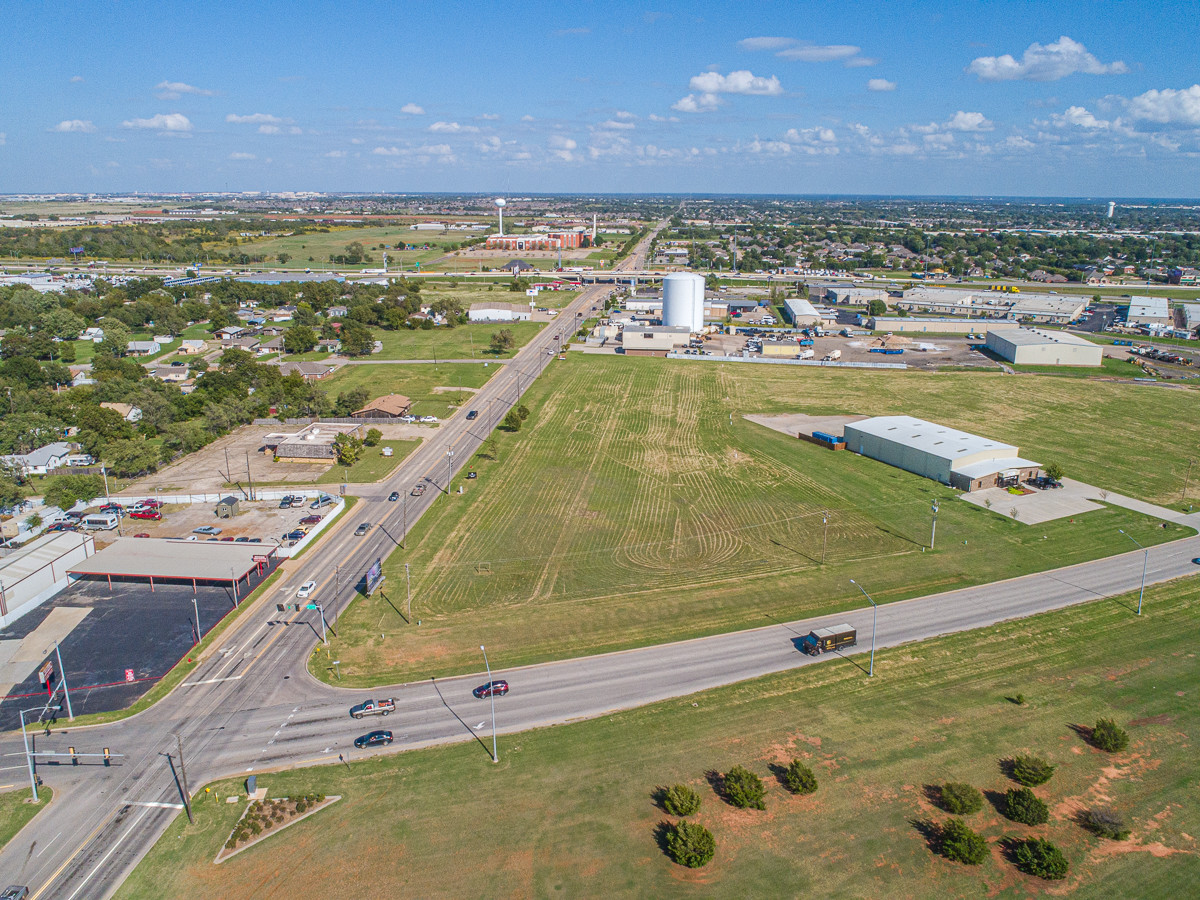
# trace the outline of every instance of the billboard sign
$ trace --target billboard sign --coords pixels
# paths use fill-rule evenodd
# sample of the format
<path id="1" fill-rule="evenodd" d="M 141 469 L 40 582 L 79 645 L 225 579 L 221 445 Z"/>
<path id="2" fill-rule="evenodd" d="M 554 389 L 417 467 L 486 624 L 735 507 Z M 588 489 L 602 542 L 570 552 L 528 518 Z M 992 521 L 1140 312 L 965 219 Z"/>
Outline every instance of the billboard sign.
<path id="1" fill-rule="evenodd" d="M 47 661 L 38 671 L 38 679 L 40 684 L 49 688 L 52 686 L 55 668 L 53 661 Z"/>
<path id="2" fill-rule="evenodd" d="M 365 592 L 368 597 L 377 589 L 384 579 L 382 572 L 382 562 L 380 558 L 377 558 L 368 571 L 365 577 Z"/>

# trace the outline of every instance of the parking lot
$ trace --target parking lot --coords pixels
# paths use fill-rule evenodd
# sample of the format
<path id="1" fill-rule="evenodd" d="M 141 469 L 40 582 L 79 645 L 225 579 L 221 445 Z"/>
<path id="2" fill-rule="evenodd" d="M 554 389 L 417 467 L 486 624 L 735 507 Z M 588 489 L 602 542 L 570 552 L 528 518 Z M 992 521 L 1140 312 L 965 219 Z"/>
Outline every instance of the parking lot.
<path id="1" fill-rule="evenodd" d="M 885 335 L 854 329 L 859 332 L 850 337 L 838 334 L 814 338 L 811 347 L 801 347 L 796 343 L 800 334 L 767 331 L 761 336 L 764 348 L 772 347 L 814 351 L 812 359 L 820 361 L 837 350 L 840 354 L 839 362 L 901 363 L 914 368 L 935 369 L 947 366 L 964 367 L 999 368 L 999 364 L 985 354 L 971 348 L 983 342 L 960 335 L 946 336 L 894 335 L 884 340 Z M 752 336 L 744 334 L 715 334 L 700 342 L 697 349 L 717 355 L 741 356 Z M 888 354 L 871 351 L 882 348 L 881 343 L 892 349 L 900 349 L 902 353 Z M 752 352 L 751 357 L 763 357 L 766 353 Z"/>

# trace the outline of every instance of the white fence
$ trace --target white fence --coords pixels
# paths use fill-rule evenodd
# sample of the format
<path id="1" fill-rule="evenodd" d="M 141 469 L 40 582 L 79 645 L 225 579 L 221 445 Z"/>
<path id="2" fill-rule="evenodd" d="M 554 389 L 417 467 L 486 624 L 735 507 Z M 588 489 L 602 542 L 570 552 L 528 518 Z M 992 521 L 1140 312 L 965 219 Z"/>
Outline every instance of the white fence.
<path id="1" fill-rule="evenodd" d="M 674 351 L 667 354 L 667 359 L 720 362 L 733 362 L 759 364 L 871 369 L 908 369 L 907 365 L 902 363 L 836 361 L 763 358 L 753 357 L 718 355 L 702 355 L 686 354 Z"/>
<path id="2" fill-rule="evenodd" d="M 307 533 L 303 539 L 290 546 L 280 545 L 277 549 L 277 556 L 284 558 L 289 558 L 296 555 L 313 542 L 333 521 L 336 517 L 345 507 L 345 498 L 338 498 L 337 502 L 331 507 L 325 507 L 328 511 L 324 516 L 321 522 L 316 525 Z"/>

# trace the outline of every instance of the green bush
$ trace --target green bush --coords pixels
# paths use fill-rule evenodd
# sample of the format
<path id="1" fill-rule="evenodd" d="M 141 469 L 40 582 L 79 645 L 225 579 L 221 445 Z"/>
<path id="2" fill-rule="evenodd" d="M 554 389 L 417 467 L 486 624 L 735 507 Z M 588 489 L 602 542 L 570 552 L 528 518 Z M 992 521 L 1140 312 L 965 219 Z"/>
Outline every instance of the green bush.
<path id="1" fill-rule="evenodd" d="M 1052 842 L 1039 838 L 1032 838 L 1020 842 L 1013 848 L 1013 858 L 1016 865 L 1023 872 L 1049 880 L 1058 880 L 1067 877 L 1068 863 L 1061 851 Z"/>
<path id="2" fill-rule="evenodd" d="M 941 807 L 954 815 L 964 815 L 979 812 L 983 807 L 983 796 L 974 786 L 965 783 L 947 782 L 941 787 Z"/>
<path id="3" fill-rule="evenodd" d="M 1129 741 L 1128 733 L 1112 720 L 1103 718 L 1098 720 L 1092 734 L 1091 743 L 1099 749 L 1112 753 L 1123 751 L 1127 748 Z"/>
<path id="4" fill-rule="evenodd" d="M 701 799 L 698 793 L 686 785 L 676 784 L 662 791 L 662 801 L 663 807 L 669 814 L 682 817 L 692 815 L 700 809 Z"/>
<path id="5" fill-rule="evenodd" d="M 1056 767 L 1041 757 L 1030 755 L 1018 755 L 1011 760 L 1009 765 L 1011 777 L 1020 784 L 1029 787 L 1040 785 L 1050 780 Z"/>
<path id="6" fill-rule="evenodd" d="M 948 859 L 968 865 L 979 865 L 989 856 L 987 840 L 968 826 L 960 818 L 951 818 L 940 829 L 940 848 L 943 855 Z"/>
<path id="7" fill-rule="evenodd" d="M 724 795 L 735 807 L 765 810 L 765 788 L 761 779 L 755 774 L 739 765 L 734 767 L 724 775 Z"/>
<path id="8" fill-rule="evenodd" d="M 1098 836 L 1114 840 L 1127 840 L 1130 835 L 1130 831 L 1121 817 L 1110 809 L 1102 807 L 1096 807 L 1082 812 L 1078 818 L 1079 823 L 1085 828 Z"/>
<path id="9" fill-rule="evenodd" d="M 665 837 L 666 849 L 669 856 L 676 863 L 691 868 L 697 868 L 705 865 L 712 860 L 715 853 L 715 838 L 704 826 L 686 821 L 682 821 L 674 825 L 667 826 Z"/>
<path id="10" fill-rule="evenodd" d="M 785 786 L 794 794 L 811 794 L 817 790 L 818 784 L 814 774 L 800 759 L 793 759 L 789 765 L 784 777 Z"/>
<path id="11" fill-rule="evenodd" d="M 1006 817 L 1013 821 L 1028 825 L 1039 825 L 1048 821 L 1049 813 L 1047 805 L 1037 797 L 1027 788 L 1010 789 L 1006 794 L 1004 805 L 1004 813 Z"/>

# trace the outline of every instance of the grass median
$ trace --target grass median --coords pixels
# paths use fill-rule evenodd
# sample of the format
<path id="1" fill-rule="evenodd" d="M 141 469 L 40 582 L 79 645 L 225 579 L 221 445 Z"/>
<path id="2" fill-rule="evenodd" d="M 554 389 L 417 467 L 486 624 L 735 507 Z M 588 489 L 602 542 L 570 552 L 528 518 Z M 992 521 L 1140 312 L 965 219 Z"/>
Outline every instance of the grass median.
<path id="1" fill-rule="evenodd" d="M 10 790 L 0 794 L 0 849 L 4 848 L 36 815 L 48 805 L 53 796 L 53 790 L 42 784 L 38 791 L 39 803 L 31 802 L 32 792 L 29 788 Z"/>

